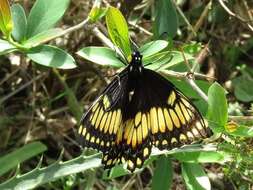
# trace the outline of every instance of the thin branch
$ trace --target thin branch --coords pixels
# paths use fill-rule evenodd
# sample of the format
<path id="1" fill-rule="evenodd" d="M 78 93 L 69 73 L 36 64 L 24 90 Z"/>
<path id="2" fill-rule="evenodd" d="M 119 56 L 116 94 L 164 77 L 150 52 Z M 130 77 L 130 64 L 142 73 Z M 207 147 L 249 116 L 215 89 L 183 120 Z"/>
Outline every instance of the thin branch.
<path id="1" fill-rule="evenodd" d="M 35 81 L 40 79 L 46 74 L 44 73 L 42 74 L 41 74 L 31 80 L 14 91 L 10 93 L 4 97 L 0 99 L 0 104 L 2 104 L 2 103 L 16 94 L 30 85 Z"/>
<path id="2" fill-rule="evenodd" d="M 253 26 L 248 23 L 248 21 L 247 21 L 243 18 L 239 16 L 233 12 L 227 7 L 223 1 L 224 0 L 218 0 L 218 1 L 223 8 L 229 15 L 234 17 L 240 21 L 247 24 L 248 28 L 252 31 L 253 31 Z"/>
<path id="3" fill-rule="evenodd" d="M 229 119 L 235 121 L 253 121 L 253 116 L 229 116 Z"/>
<path id="4" fill-rule="evenodd" d="M 203 23 L 205 18 L 207 17 L 208 13 L 211 8 L 212 4 L 212 0 L 209 1 L 209 2 L 200 16 L 198 20 L 194 26 L 193 28 L 194 28 L 195 33 L 197 33 L 200 28 L 201 27 Z M 188 41 L 192 40 L 192 39 L 194 36 L 194 34 L 192 33 L 188 36 L 186 41 Z"/>

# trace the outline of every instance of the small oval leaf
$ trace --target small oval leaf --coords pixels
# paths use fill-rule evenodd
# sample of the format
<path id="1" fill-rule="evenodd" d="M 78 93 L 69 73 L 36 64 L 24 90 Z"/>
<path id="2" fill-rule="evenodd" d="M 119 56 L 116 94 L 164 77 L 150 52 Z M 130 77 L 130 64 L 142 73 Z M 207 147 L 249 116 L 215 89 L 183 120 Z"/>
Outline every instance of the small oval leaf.
<path id="1" fill-rule="evenodd" d="M 27 52 L 27 56 L 32 60 L 37 63 L 46 66 L 56 68 L 67 69 L 71 69 L 76 67 L 75 61 L 72 56 L 67 53 L 64 51 L 56 47 L 47 45 L 43 45 L 33 48 Z"/>
<path id="2" fill-rule="evenodd" d="M 108 48 L 104 47 L 86 47 L 84 48 L 83 48 L 77 52 L 78 55 L 92 62 L 96 63 L 100 65 L 104 65 L 109 66 L 116 67 L 118 68 L 124 66 L 122 62 L 116 57 L 116 52 Z"/>
<path id="3" fill-rule="evenodd" d="M 203 169 L 199 164 L 195 163 L 182 163 L 182 175 L 183 177 L 188 190 L 211 190 L 211 185 L 208 177 Z"/>
<path id="4" fill-rule="evenodd" d="M 13 25 L 12 20 L 11 12 L 8 0 L 1 0 L 0 3 L 0 28 L 3 33 L 6 37 L 10 37 L 9 36 L 12 30 Z"/>
<path id="5" fill-rule="evenodd" d="M 112 7 L 109 7 L 106 16 L 106 23 L 108 32 L 111 39 L 114 44 L 121 49 L 122 49 L 124 54 L 130 62 L 131 54 L 131 50 L 129 38 L 128 28 L 127 23 L 124 17 L 120 11 L 116 8 Z"/>
<path id="6" fill-rule="evenodd" d="M 155 40 L 157 41 L 152 41 L 148 43 L 147 43 L 141 47 L 140 46 L 139 50 L 143 56 L 144 58 L 152 55 L 156 53 L 157 53 L 162 50 L 168 46 L 168 42 L 164 40 Z"/>
<path id="7" fill-rule="evenodd" d="M 12 33 L 12 35 L 16 41 L 21 42 L 26 39 L 25 38 L 27 29 L 27 21 L 26 17 L 25 12 L 22 6 L 18 4 L 13 4 L 11 8 L 13 20 L 14 25 Z"/>
<path id="8" fill-rule="evenodd" d="M 28 17 L 27 24 L 27 38 L 29 38 L 35 35 L 51 28 L 59 21 L 68 7 L 70 0 L 37 0 L 33 6 L 31 11 Z"/>

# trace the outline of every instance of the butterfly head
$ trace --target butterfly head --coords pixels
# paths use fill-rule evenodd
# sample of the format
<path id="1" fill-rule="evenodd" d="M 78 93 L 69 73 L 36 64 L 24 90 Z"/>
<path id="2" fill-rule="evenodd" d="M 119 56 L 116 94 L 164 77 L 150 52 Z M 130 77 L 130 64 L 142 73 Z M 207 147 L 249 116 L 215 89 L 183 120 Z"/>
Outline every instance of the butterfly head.
<path id="1" fill-rule="evenodd" d="M 129 65 L 130 71 L 136 73 L 141 73 L 142 71 L 143 66 L 142 63 L 142 56 L 139 51 L 134 51 L 132 54 L 132 59 Z"/>

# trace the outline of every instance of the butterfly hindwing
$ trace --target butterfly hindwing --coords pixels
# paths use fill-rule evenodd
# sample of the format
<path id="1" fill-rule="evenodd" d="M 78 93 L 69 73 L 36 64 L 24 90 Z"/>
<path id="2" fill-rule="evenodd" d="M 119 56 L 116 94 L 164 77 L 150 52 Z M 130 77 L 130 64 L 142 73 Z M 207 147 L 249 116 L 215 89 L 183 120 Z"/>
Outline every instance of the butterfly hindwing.
<path id="1" fill-rule="evenodd" d="M 203 138 L 207 136 L 208 130 L 206 126 L 202 117 L 194 105 L 190 102 L 188 98 L 183 95 L 175 86 L 166 79 L 153 71 L 145 69 L 143 83 L 150 84 L 145 88 L 148 88 L 149 99 L 149 103 L 150 126 L 151 135 L 153 145 L 161 149 L 170 149 L 174 147 L 177 147 L 183 144 L 188 144 L 200 138 Z"/>

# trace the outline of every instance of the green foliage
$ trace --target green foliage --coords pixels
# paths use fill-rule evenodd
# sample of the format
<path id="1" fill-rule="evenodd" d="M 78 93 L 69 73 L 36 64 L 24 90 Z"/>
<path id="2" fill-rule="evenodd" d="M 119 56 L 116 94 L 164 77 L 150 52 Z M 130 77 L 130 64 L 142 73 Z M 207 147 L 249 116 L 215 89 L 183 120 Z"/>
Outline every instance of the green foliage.
<path id="1" fill-rule="evenodd" d="M 25 12 L 22 6 L 18 4 L 13 4 L 11 8 L 11 12 L 13 16 L 13 25 L 14 23 L 12 34 L 13 38 L 17 41 L 20 42 L 24 41 L 26 37 L 27 25 L 27 21 L 26 17 Z"/>
<path id="2" fill-rule="evenodd" d="M 169 158 L 165 156 L 161 156 L 156 162 L 157 164 L 152 180 L 152 188 L 150 189 L 155 190 L 166 189 L 170 189 L 172 184 L 173 174 L 172 162 Z"/>
<path id="3" fill-rule="evenodd" d="M 27 54 L 27 55 L 29 58 L 37 63 L 41 64 L 41 65 L 53 67 L 65 69 L 71 69 L 76 67 L 75 62 L 75 61 L 72 56 L 71 56 L 64 51 L 56 47 L 47 45 L 43 45 L 30 49 Z"/>
<path id="4" fill-rule="evenodd" d="M 118 9 L 113 7 L 109 7 L 106 16 L 106 23 L 108 32 L 111 39 L 114 44 L 118 47 L 123 50 L 124 55 L 126 56 L 129 61 L 131 57 L 131 50 L 129 38 L 128 28 L 127 23 L 124 17 Z"/>
<path id="5" fill-rule="evenodd" d="M 60 178 L 61 177 L 66 176 L 83 171 L 93 168 L 97 168 L 101 165 L 101 161 L 98 157 L 98 154 L 95 155 L 87 157 L 83 156 L 83 155 L 69 161 L 64 162 L 60 161 L 60 160 L 47 167 L 43 168 L 40 168 L 40 164 L 33 170 L 28 173 L 15 176 L 9 180 L 4 183 L 0 184 L 0 189 L 33 189 L 39 186 L 40 185 L 53 181 Z"/>
<path id="6" fill-rule="evenodd" d="M 0 172 L 0 176 L 12 169 L 16 167 L 20 164 L 26 160 L 39 154 L 43 152 L 47 149 L 46 146 L 39 142 L 34 142 L 29 144 L 28 144 L 4 156 L 0 157 L 0 166 L 1 164 Z"/>
<path id="7" fill-rule="evenodd" d="M 253 82 L 253 72 L 249 61 L 240 62 L 242 55 L 246 55 L 250 58 L 250 53 L 253 46 L 250 42 L 242 48 L 235 44 L 226 43 L 222 53 L 229 64 L 225 68 L 234 69 L 237 65 L 237 69 L 227 81 L 232 81 L 232 88 L 229 88 L 229 98 L 227 101 L 225 88 L 217 83 L 212 84 L 208 82 L 195 80 L 196 85 L 205 93 L 209 95 L 207 104 L 187 82 L 169 78 L 187 97 L 191 98 L 202 114 L 207 116 L 208 122 L 213 131 L 219 135 L 211 145 L 203 145 L 195 144 L 167 151 L 157 151 L 153 152 L 150 159 L 145 162 L 144 167 L 148 166 L 152 169 L 156 166 L 152 180 L 152 189 L 170 189 L 172 185 L 173 170 L 172 163 L 175 159 L 181 166 L 182 175 L 187 189 L 211 189 L 210 182 L 204 168 L 198 163 L 217 163 L 227 176 L 240 187 L 250 187 L 242 183 L 241 176 L 248 180 L 252 180 L 253 152 L 251 144 L 253 134 L 252 121 L 243 122 L 239 120 L 230 122 L 227 102 L 231 100 L 242 110 L 239 115 L 243 116 L 251 113 L 250 104 L 253 100 L 253 92 L 251 87 Z M 0 4 L 0 28 L 3 34 L 3 39 L 0 39 L 0 56 L 16 51 L 22 52 L 22 56 L 27 57 L 34 62 L 50 68 L 71 69 L 77 67 L 74 58 L 64 50 L 52 45 L 43 45 L 67 31 L 61 28 L 54 28 L 68 8 L 70 0 L 36 0 L 27 18 L 24 10 L 21 5 L 15 4 L 10 8 L 7 0 L 3 0 Z M 181 30 L 178 26 L 178 17 L 174 1 L 170 0 L 157 0 L 154 4 L 154 16 L 152 11 L 143 10 L 142 14 L 155 19 L 152 25 L 154 33 L 149 42 L 136 36 L 135 40 L 147 42 L 138 49 L 143 55 L 143 62 L 146 67 L 165 74 L 170 70 L 181 72 L 188 72 L 189 68 L 185 65 L 185 59 L 198 73 L 200 65 L 195 59 L 203 49 L 201 43 L 193 42 L 174 45 L 172 40 L 178 33 L 177 40 L 184 39 L 185 28 Z M 63 179 L 61 183 L 65 184 L 65 189 L 71 189 L 78 176 L 73 174 L 85 171 L 85 188 L 91 188 L 96 180 L 102 176 L 97 176 L 94 169 L 102 166 L 97 154 L 88 157 L 80 156 L 64 163 L 60 159 L 53 164 L 42 168 L 40 161 L 37 167 L 31 171 L 23 174 L 18 174 L 0 185 L 0 189 L 32 189 L 64 177 L 68 176 L 67 180 Z M 115 50 L 104 47 L 93 46 L 81 48 L 77 53 L 80 57 L 100 65 L 120 68 L 124 66 L 122 59 L 126 58 L 125 62 L 130 61 L 132 48 L 129 38 L 132 31 L 138 31 L 135 27 L 128 29 L 127 21 L 119 10 L 113 7 L 102 7 L 98 5 L 93 7 L 88 16 L 90 23 L 103 22 L 102 18 L 105 16 L 108 34 L 113 43 L 120 51 L 122 55 Z M 45 151 L 46 147 L 42 143 L 35 142 L 26 145 L 0 158 L 0 176 L 20 166 L 25 161 Z M 75 97 L 79 95 L 67 82 L 68 76 L 53 69 L 54 74 L 59 80 L 63 89 L 61 94 L 48 94 L 48 98 L 66 96 L 65 103 L 76 120 L 80 120 L 82 113 L 82 106 Z M 206 27 L 211 23 L 220 25 L 229 20 L 227 14 L 222 7 L 215 5 L 208 16 Z M 132 175 L 124 166 L 118 165 L 110 171 L 103 171 L 102 180 L 111 180 L 128 175 Z M 0 120 L 9 119 L 0 129 L 8 129 L 8 124 L 15 125 L 15 120 L 0 116 Z M 33 100 L 35 116 L 41 106 L 39 100 Z M 135 18 L 139 12 L 138 8 L 128 20 L 137 23 L 139 18 Z M 197 40 L 206 39 L 207 33 L 199 31 Z M 41 86 L 48 93 L 46 88 L 41 84 L 34 83 L 32 93 Z M 50 115 L 54 111 L 47 109 L 45 120 L 51 120 Z M 75 86 L 83 85 L 83 77 L 75 82 Z M 15 91 L 15 85 L 18 81 L 9 81 L 12 85 L 10 89 Z M 170 39 L 158 40 L 165 32 Z M 0 86 L 0 96 L 4 95 L 5 86 Z M 204 6 L 192 8 L 198 10 L 197 17 L 201 12 Z M 87 92 L 88 101 L 93 98 L 94 94 Z M 135 175 L 146 170 L 142 169 L 135 170 Z M 37 67 L 34 67 L 31 73 L 37 74 Z M 187 15 L 187 19 L 191 19 L 192 15 Z M 57 106 L 62 109 L 62 102 Z M 42 70 L 49 68 L 38 67 Z M 215 31 L 215 24 L 211 28 Z M 217 32 L 212 34 L 217 37 Z M 36 98 L 36 93 L 31 96 Z M 89 74 L 86 78 L 92 78 Z M 84 85 L 83 89 L 89 88 Z M 44 113 L 45 108 L 41 108 Z M 44 119 L 39 118 L 40 122 Z M 195 19 L 190 21 L 194 23 Z M 74 73 L 78 75 L 75 69 Z"/>
<path id="8" fill-rule="evenodd" d="M 77 52 L 78 55 L 88 60 L 98 64 L 101 65 L 116 67 L 122 67 L 123 65 L 123 64 L 115 55 L 115 51 L 114 51 L 111 49 L 104 47 L 87 47 L 83 48 Z"/>
<path id="9" fill-rule="evenodd" d="M 253 91 L 250 87 L 253 83 L 253 70 L 250 68 L 244 68 L 240 71 L 242 71 L 242 75 L 237 77 L 233 79 L 233 84 L 235 88 L 234 91 L 236 98 L 241 101 L 246 102 L 252 102 L 253 100 Z"/>
<path id="10" fill-rule="evenodd" d="M 68 0 L 37 0 L 33 6 L 27 20 L 27 35 L 26 33 L 27 38 L 30 38 L 36 35 L 53 27 L 61 18 L 68 7 L 70 1 Z"/>
<path id="11" fill-rule="evenodd" d="M 172 0 L 158 0 L 154 3 L 156 3 L 155 8 L 155 20 L 153 28 L 155 37 L 158 38 L 162 36 L 163 34 L 167 34 L 169 37 L 173 38 L 176 34 L 178 27 L 178 22 L 177 13 L 174 5 Z"/>
<path id="12" fill-rule="evenodd" d="M 1 0 L 0 5 L 0 29 L 7 38 L 11 37 L 10 36 L 10 34 L 12 30 L 13 25 L 11 12 L 8 0 Z"/>
<path id="13" fill-rule="evenodd" d="M 223 130 L 227 122 L 228 116 L 228 109 L 225 91 L 218 83 L 215 83 L 209 88 L 208 93 L 208 118 L 210 121 L 209 123 L 213 130 L 216 131 L 220 129 Z M 215 124 L 214 126 L 212 125 Z"/>
<path id="14" fill-rule="evenodd" d="M 195 163 L 182 163 L 182 175 L 184 179 L 186 186 L 188 190 L 211 190 L 211 185 L 208 177 L 203 169 L 199 164 Z"/>

